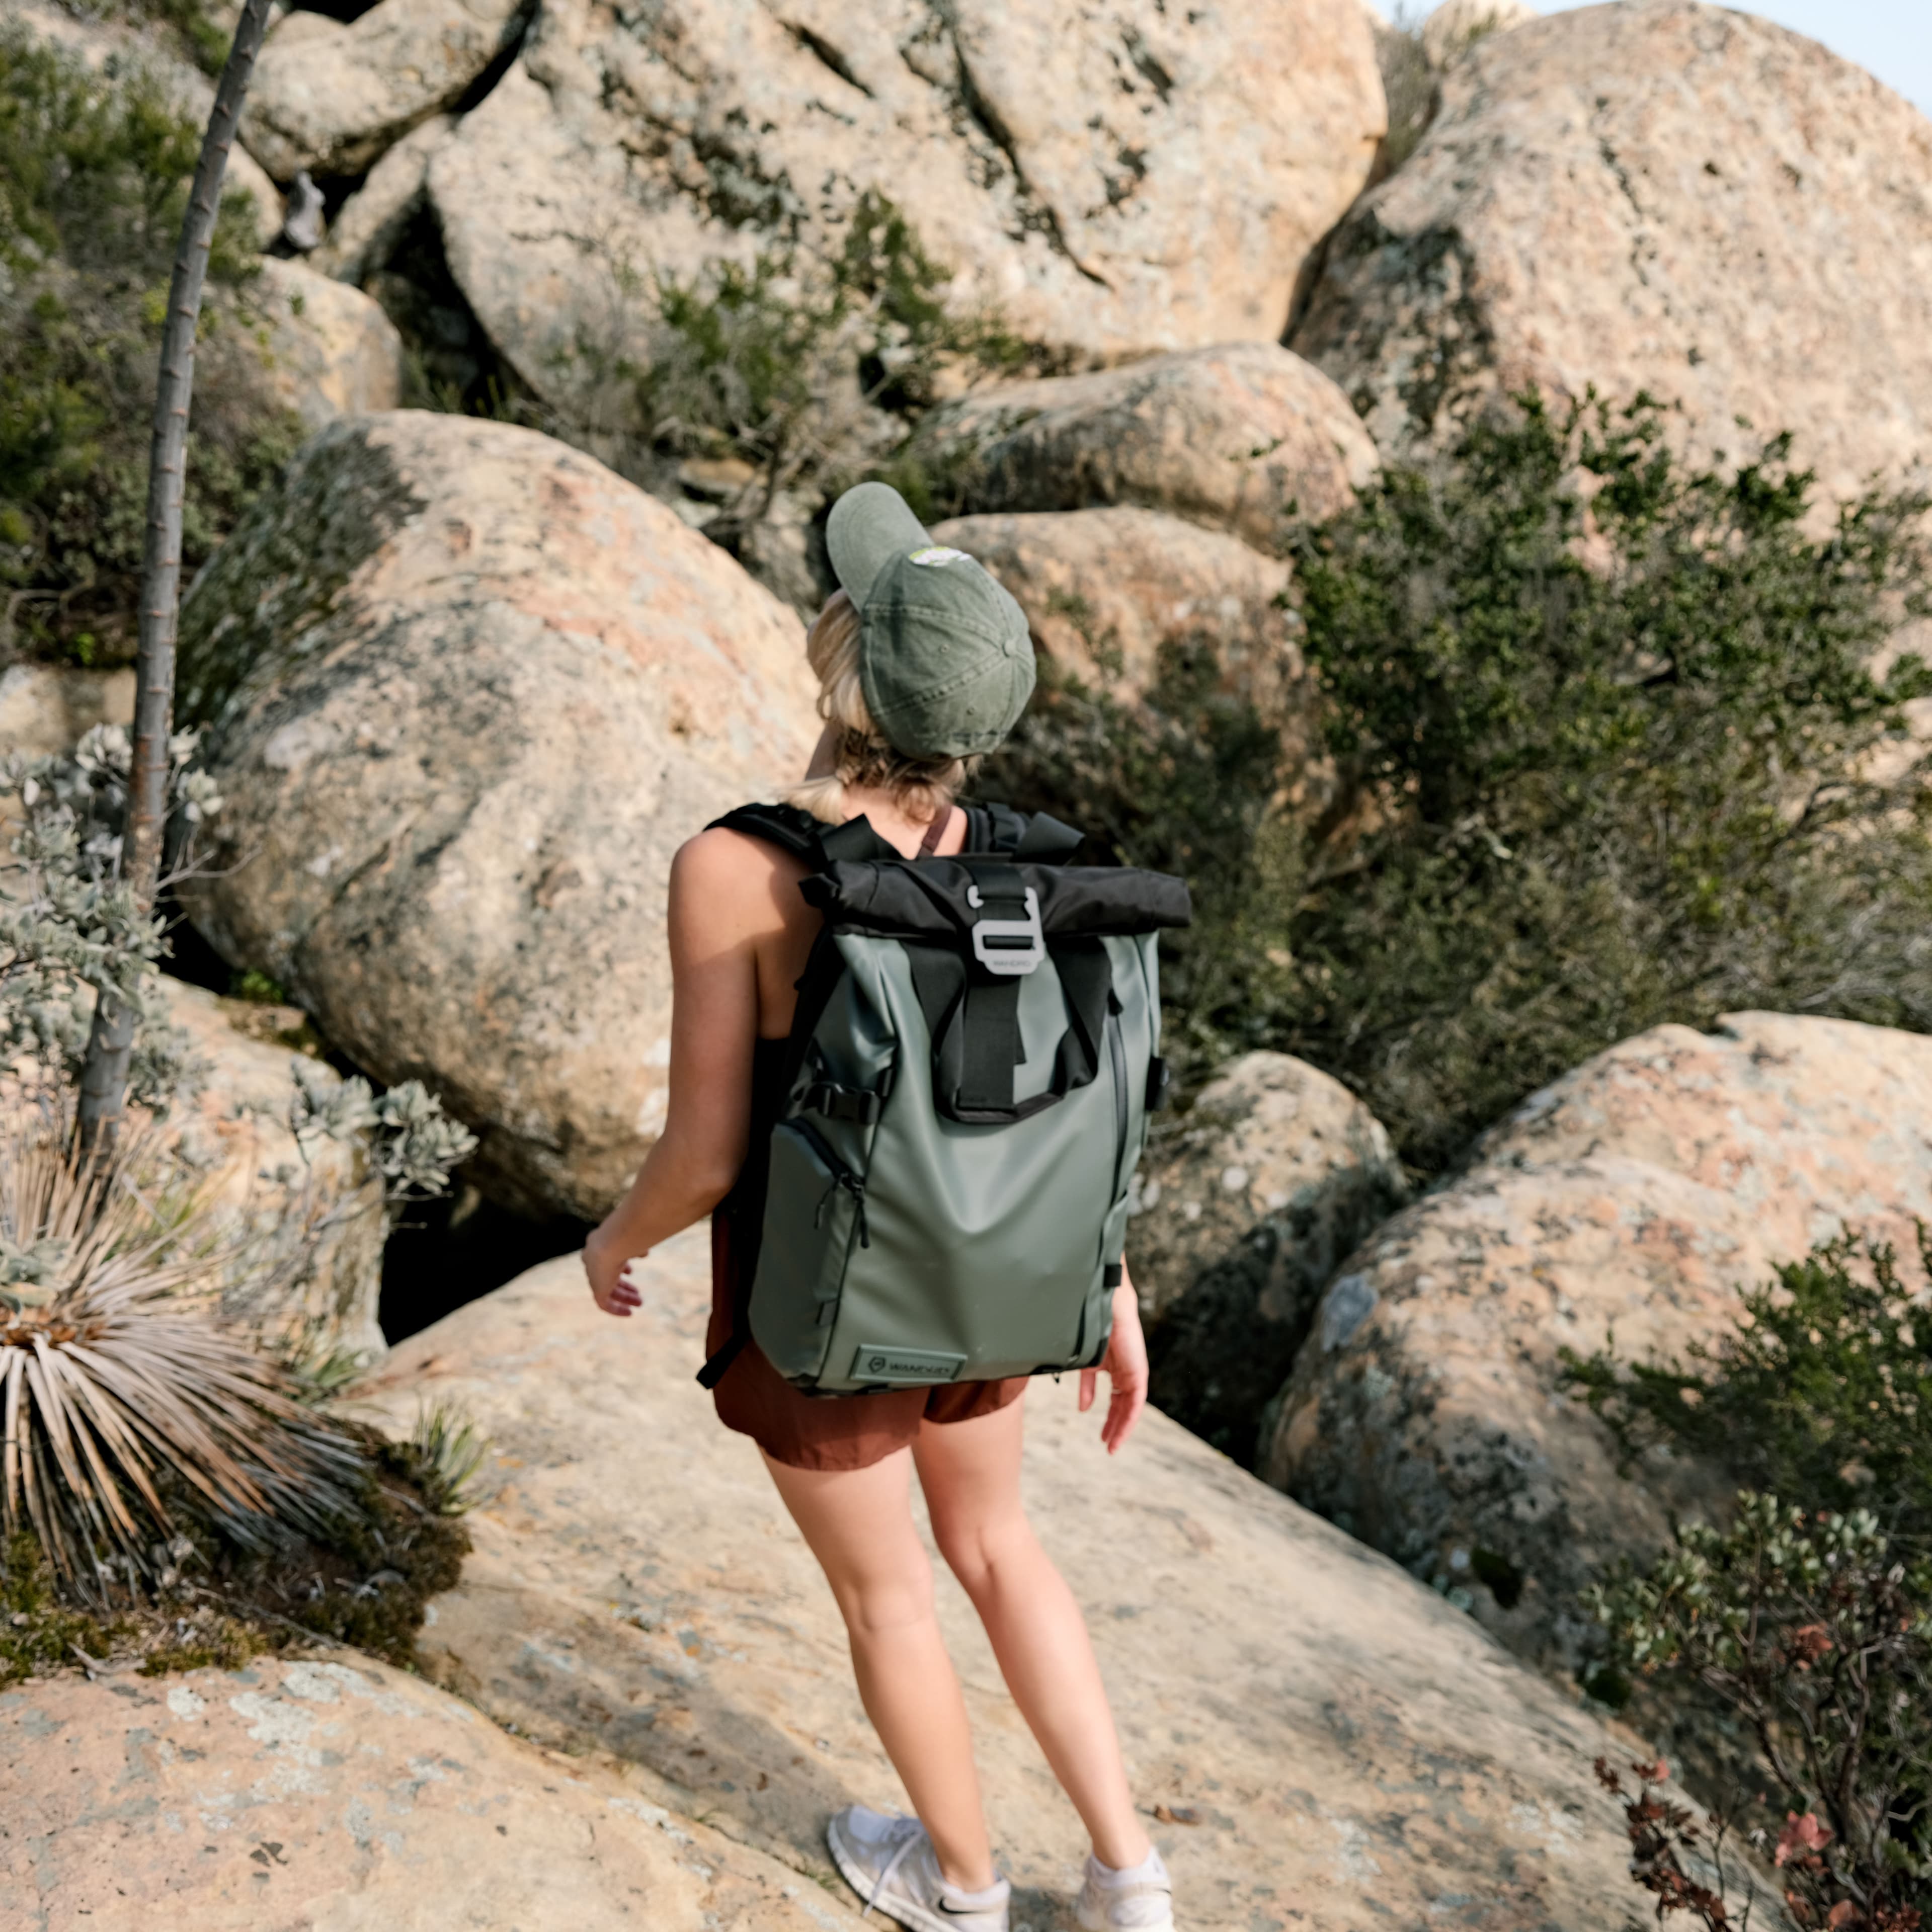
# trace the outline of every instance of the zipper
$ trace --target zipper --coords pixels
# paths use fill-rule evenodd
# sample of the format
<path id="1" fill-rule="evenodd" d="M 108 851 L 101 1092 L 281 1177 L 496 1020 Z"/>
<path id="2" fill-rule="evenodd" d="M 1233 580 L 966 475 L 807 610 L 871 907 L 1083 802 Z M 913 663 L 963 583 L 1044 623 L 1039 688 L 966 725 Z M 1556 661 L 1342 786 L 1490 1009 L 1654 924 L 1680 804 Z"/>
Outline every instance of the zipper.
<path id="1" fill-rule="evenodd" d="M 1112 1202 L 1119 1200 L 1124 1182 L 1124 1167 L 1129 1136 L 1130 1121 L 1126 1057 L 1118 1018 L 1117 1002 L 1110 992 L 1106 1030 L 1113 1083 L 1116 1136 L 1116 1150 Z"/>
<path id="2" fill-rule="evenodd" d="M 794 1118 L 782 1124 L 802 1137 L 832 1174 L 832 1183 L 821 1197 L 814 1218 L 814 1228 L 820 1228 L 834 1194 L 842 1189 L 854 1202 L 856 1230 L 862 1249 L 869 1249 L 869 1234 L 865 1204 L 866 1183 L 838 1158 L 820 1132 L 807 1121 Z"/>

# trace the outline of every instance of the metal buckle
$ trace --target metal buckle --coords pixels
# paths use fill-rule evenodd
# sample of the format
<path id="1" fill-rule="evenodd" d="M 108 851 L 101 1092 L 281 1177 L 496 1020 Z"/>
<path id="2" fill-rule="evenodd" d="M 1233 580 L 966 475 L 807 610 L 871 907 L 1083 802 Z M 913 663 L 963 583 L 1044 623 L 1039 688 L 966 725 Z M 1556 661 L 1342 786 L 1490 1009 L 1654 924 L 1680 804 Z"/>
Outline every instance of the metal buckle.
<path id="1" fill-rule="evenodd" d="M 1028 886 L 1024 892 L 1027 917 L 1016 920 L 980 919 L 970 928 L 974 955 L 987 971 L 999 976 L 1018 976 L 1032 974 L 1047 957 L 1036 890 Z M 977 910 L 985 903 L 976 885 L 968 885 L 966 895 L 969 905 Z"/>

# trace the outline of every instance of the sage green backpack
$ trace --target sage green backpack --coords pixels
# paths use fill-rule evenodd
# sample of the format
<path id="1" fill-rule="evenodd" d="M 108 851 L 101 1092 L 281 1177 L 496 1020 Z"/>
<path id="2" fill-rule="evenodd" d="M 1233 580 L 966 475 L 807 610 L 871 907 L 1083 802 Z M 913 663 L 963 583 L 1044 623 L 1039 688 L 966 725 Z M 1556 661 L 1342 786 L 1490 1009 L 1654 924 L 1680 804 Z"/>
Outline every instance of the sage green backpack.
<path id="1" fill-rule="evenodd" d="M 802 1390 L 827 1396 L 1061 1371 L 1096 1364 L 1105 1354 L 1124 1244 L 1129 1190 L 1149 1112 L 1163 1097 L 1156 932 L 1189 922 L 1189 894 L 1181 880 L 1134 868 L 1066 865 L 1081 836 L 1049 817 L 970 807 L 967 850 L 956 857 L 904 860 L 861 819 L 830 830 L 791 808 L 746 807 L 717 823 L 782 845 L 816 868 L 800 888 L 825 920 L 800 987 L 766 1147 L 757 1144 L 731 1204 L 741 1261 L 734 1334 L 700 1378 L 714 1385 L 750 1334 L 782 1376 Z"/>

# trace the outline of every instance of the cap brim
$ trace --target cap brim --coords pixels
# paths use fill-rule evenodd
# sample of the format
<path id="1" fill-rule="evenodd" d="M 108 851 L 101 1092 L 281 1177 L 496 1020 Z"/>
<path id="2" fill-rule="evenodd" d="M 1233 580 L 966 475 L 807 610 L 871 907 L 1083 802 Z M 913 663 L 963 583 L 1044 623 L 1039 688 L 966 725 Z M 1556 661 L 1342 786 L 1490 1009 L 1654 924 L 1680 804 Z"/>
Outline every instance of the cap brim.
<path id="1" fill-rule="evenodd" d="M 880 571 L 895 557 L 929 545 L 932 538 L 897 491 L 885 483 L 873 482 L 859 484 L 844 493 L 830 509 L 826 532 L 827 553 L 835 576 L 855 603 L 862 605 Z"/>

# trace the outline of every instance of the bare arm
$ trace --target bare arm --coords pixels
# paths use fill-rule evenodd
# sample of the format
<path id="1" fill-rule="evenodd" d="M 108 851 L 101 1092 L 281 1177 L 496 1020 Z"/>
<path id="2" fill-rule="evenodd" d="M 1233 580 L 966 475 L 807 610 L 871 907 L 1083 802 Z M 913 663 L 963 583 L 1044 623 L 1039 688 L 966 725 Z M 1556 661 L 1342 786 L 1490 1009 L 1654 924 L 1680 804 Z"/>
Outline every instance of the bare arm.
<path id="1" fill-rule="evenodd" d="M 776 876 L 760 847 L 730 832 L 710 831 L 681 847 L 671 866 L 668 924 L 674 993 L 668 1107 L 664 1127 L 626 1196 L 588 1238 L 584 1256 L 594 1298 L 607 1313 L 627 1316 L 639 1303 L 638 1292 L 621 1279 L 627 1262 L 705 1216 L 729 1190 L 744 1160 L 748 1138 L 752 1064 L 758 1023 L 758 943 L 782 928 Z"/>

